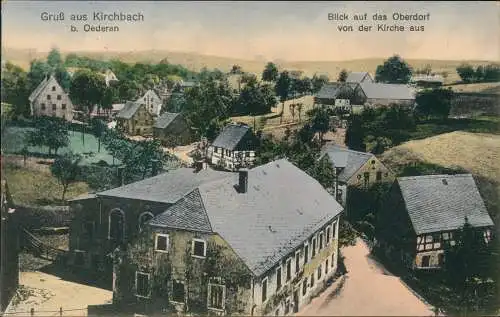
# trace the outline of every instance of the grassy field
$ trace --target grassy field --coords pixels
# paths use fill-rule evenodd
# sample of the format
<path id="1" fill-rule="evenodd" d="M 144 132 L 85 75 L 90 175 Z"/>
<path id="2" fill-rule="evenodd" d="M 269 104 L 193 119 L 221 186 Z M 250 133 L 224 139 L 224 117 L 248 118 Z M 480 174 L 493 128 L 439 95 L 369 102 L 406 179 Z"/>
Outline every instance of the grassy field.
<path id="1" fill-rule="evenodd" d="M 451 87 L 453 91 L 458 92 L 472 92 L 481 93 L 496 94 L 500 94 L 500 83 L 498 82 L 494 82 L 492 83 L 479 83 L 465 84 L 461 84 L 446 86 L 447 87 Z"/>
<path id="2" fill-rule="evenodd" d="M 128 63 L 143 62 L 158 62 L 164 58 L 168 59 L 170 63 L 185 65 L 188 69 L 197 71 L 204 67 L 211 69 L 216 68 L 228 72 L 234 64 L 240 65 L 244 71 L 254 73 L 260 76 L 267 61 L 259 60 L 249 60 L 205 55 L 194 53 L 176 52 L 153 50 L 146 51 L 116 52 L 73 52 L 79 55 L 97 59 L 108 60 L 116 58 Z M 376 58 L 341 61 L 275 61 L 281 69 L 302 70 L 305 75 L 311 76 L 315 73 L 327 74 L 332 80 L 337 78 L 339 72 L 343 69 L 350 71 L 366 71 L 371 73 L 375 72 L 377 65 L 380 65 L 387 57 L 382 58 Z M 425 65 L 430 64 L 434 72 L 448 72 L 447 83 L 454 82 L 460 79 L 456 72 L 456 67 L 466 62 L 474 66 L 490 63 L 486 61 L 472 61 L 420 60 L 407 59 L 407 62 L 415 69 L 423 68 Z M 41 52 L 34 49 L 16 49 L 2 48 L 2 58 L 28 70 L 30 61 L 34 59 L 45 59 L 48 52 Z M 64 57 L 69 52 L 61 52 Z"/>
<path id="3" fill-rule="evenodd" d="M 98 143 L 96 137 L 90 134 L 85 134 L 84 141 L 82 143 L 82 136 L 81 132 L 70 131 L 69 133 L 70 145 L 59 150 L 58 153 L 63 153 L 70 150 L 79 154 L 86 154 L 84 160 L 87 164 L 99 162 L 101 159 L 109 164 L 113 164 L 113 159 L 101 143 L 101 148 L 99 153 L 98 150 Z M 31 128 L 11 127 L 7 127 L 3 135 L 2 146 L 6 153 L 19 153 L 26 142 L 26 134 Z M 31 153 L 37 153 L 48 154 L 48 148 L 44 147 L 27 147 Z"/>
<path id="4" fill-rule="evenodd" d="M 500 135 L 468 132 L 460 131 L 456 131 L 435 136 L 420 140 L 414 140 L 404 143 L 385 152 L 382 156 L 382 161 L 391 169 L 398 173 L 409 163 L 418 162 L 428 163 L 450 168 L 461 168 L 471 173 L 475 176 L 480 191 L 492 216 L 496 222 L 500 221 L 500 206 L 499 202 L 500 184 L 500 143 Z"/>
<path id="5" fill-rule="evenodd" d="M 500 134 L 500 117 L 488 116 L 479 116 L 479 117 L 468 119 L 456 119 L 450 118 L 444 121 L 440 120 L 431 120 L 417 124 L 416 131 L 411 132 L 411 139 L 422 139 L 441 134 L 456 131 L 461 131 L 477 133 L 483 133 Z"/>
<path id="6" fill-rule="evenodd" d="M 4 166 L 3 173 L 8 183 L 10 193 L 15 204 L 38 205 L 59 204 L 61 201 L 63 187 L 59 184 L 56 178 L 52 176 L 47 165 L 37 164 L 34 160 L 30 160 L 26 167 L 18 166 L 21 164 L 15 164 L 11 162 L 7 162 Z M 68 199 L 87 193 L 89 189 L 86 183 L 78 182 L 69 186 L 66 195 L 66 199 Z"/>

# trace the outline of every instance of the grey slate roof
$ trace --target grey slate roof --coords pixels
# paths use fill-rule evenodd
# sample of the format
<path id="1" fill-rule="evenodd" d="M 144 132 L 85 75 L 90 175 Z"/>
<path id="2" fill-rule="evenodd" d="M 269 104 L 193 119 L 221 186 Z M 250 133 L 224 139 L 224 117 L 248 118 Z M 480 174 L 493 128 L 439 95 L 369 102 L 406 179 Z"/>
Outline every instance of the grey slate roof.
<path id="1" fill-rule="evenodd" d="M 168 125 L 174 121 L 176 117 L 180 115 L 180 113 L 177 113 L 165 112 L 157 119 L 153 127 L 156 128 L 163 129 L 167 127 Z"/>
<path id="2" fill-rule="evenodd" d="M 196 188 L 178 201 L 164 212 L 151 220 L 149 224 L 156 226 L 165 226 L 171 228 L 190 230 L 204 232 L 212 232 L 212 229 L 198 189 Z"/>
<path id="3" fill-rule="evenodd" d="M 340 83 L 327 83 L 323 85 L 318 93 L 317 92 L 315 96 L 316 98 L 327 99 L 334 99 L 336 96 L 340 86 Z"/>
<path id="4" fill-rule="evenodd" d="M 250 131 L 250 127 L 240 124 L 230 124 L 226 126 L 219 134 L 213 142 L 212 146 L 219 147 L 230 150 L 234 150 L 240 143 L 248 132 Z"/>
<path id="5" fill-rule="evenodd" d="M 359 86 L 365 94 L 367 98 L 372 99 L 382 99 L 405 100 L 415 100 L 415 91 L 410 87 L 404 84 L 393 84 L 379 83 L 363 82 L 359 84 Z"/>
<path id="6" fill-rule="evenodd" d="M 109 190 L 97 193 L 98 196 L 106 196 L 159 202 L 173 204 L 186 194 L 204 182 L 226 177 L 232 173 L 226 172 L 216 171 L 209 168 L 196 172 L 191 168 L 179 168 L 144 180 Z"/>
<path id="7" fill-rule="evenodd" d="M 346 82 L 353 83 L 361 83 L 365 76 L 369 76 L 368 72 L 350 72 L 347 77 L 346 80 Z"/>
<path id="8" fill-rule="evenodd" d="M 179 207 L 173 206 L 149 223 L 155 225 L 179 227 L 180 221 L 187 227 L 184 220 L 193 215 L 193 223 L 199 223 L 201 230 L 207 230 L 209 227 L 223 238 L 256 276 L 261 276 L 298 247 L 315 232 L 341 213 L 343 209 L 327 191 L 314 179 L 285 159 L 281 159 L 249 170 L 248 175 L 248 189 L 246 193 L 240 193 L 234 188 L 238 181 L 237 173 L 221 179 L 201 184 L 198 189 L 189 194 L 189 198 L 180 200 Z M 189 208 L 202 208 L 208 217 L 207 222 L 196 211 Z M 182 222 L 176 216 L 182 211 L 184 215 Z M 197 201 L 199 195 L 201 202 Z"/>
<path id="9" fill-rule="evenodd" d="M 418 234 L 458 229 L 463 226 L 467 217 L 470 224 L 475 227 L 493 226 L 493 223 L 488 213 L 483 200 L 480 195 L 472 175 L 468 174 L 461 174 L 457 175 L 432 175 L 412 177 L 401 177 L 397 179 L 406 208 L 415 231 Z M 443 179 L 447 183 L 445 186 Z"/>
<path id="10" fill-rule="evenodd" d="M 127 101 L 123 108 L 118 112 L 116 116 L 117 118 L 128 119 L 132 118 L 132 117 L 137 111 L 140 108 L 141 104 L 135 102 L 129 101 Z"/>
<path id="11" fill-rule="evenodd" d="M 373 157 L 373 154 L 351 150 L 347 148 L 336 145 L 326 145 L 322 151 L 322 155 L 328 155 L 333 167 L 342 169 L 338 176 L 338 180 L 342 182 L 346 182 L 365 164 Z"/>

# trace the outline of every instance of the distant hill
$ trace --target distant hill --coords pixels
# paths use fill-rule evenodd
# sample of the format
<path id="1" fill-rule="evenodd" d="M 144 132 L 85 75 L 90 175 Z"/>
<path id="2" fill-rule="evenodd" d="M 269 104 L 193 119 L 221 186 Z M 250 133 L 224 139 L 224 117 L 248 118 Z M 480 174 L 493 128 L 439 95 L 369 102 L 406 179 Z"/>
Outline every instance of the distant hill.
<path id="1" fill-rule="evenodd" d="M 91 58 L 106 60 L 115 58 L 127 63 L 146 62 L 158 62 L 166 57 L 170 63 L 183 65 L 189 69 L 196 71 L 204 67 L 211 69 L 217 68 L 223 71 L 229 71 L 233 64 L 239 65 L 246 71 L 260 75 L 266 63 L 265 59 L 246 60 L 242 59 L 205 55 L 200 54 L 193 52 L 180 52 L 152 50 L 147 50 L 143 51 L 115 52 L 93 52 L 87 51 L 61 52 L 63 56 L 69 53 L 74 53 Z M 375 58 L 341 61 L 279 61 L 278 65 L 281 69 L 298 70 L 302 70 L 306 75 L 311 76 L 315 73 L 327 74 L 332 80 L 336 79 L 339 72 L 343 69 L 350 71 L 366 71 L 373 74 L 377 66 L 381 64 L 388 56 L 384 58 Z M 452 82 L 460 80 L 456 72 L 456 67 L 465 62 L 474 66 L 489 63 L 488 61 L 451 61 L 426 59 L 418 60 L 408 59 L 407 61 L 414 69 L 423 68 L 425 65 L 430 64 L 434 72 L 448 72 L 448 76 L 445 82 Z M 48 52 L 43 52 L 32 49 L 18 49 L 2 48 L 2 60 L 9 61 L 22 67 L 27 69 L 31 60 L 36 59 L 45 59 Z"/>

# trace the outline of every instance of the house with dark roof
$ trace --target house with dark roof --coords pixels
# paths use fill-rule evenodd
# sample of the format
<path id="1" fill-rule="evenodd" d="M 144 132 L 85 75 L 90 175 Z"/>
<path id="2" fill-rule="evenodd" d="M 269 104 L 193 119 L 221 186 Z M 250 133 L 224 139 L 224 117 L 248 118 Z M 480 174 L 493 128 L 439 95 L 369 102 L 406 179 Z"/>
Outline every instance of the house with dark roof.
<path id="1" fill-rule="evenodd" d="M 346 80 L 347 83 L 361 83 L 365 82 L 372 83 L 375 81 L 373 79 L 368 72 L 350 72 L 347 77 Z"/>
<path id="2" fill-rule="evenodd" d="M 243 124 L 231 123 L 223 128 L 212 144 L 208 147 L 207 156 L 211 164 L 233 171 L 243 167 L 249 167 L 253 166 L 255 160 L 256 138 L 252 130 L 249 126 Z"/>
<path id="3" fill-rule="evenodd" d="M 113 304 L 117 307 L 130 307 L 134 313 L 149 314 L 174 311 L 194 314 L 237 315 L 290 315 L 306 304 L 324 288 L 326 281 L 334 276 L 337 266 L 339 218 L 343 209 L 335 200 L 317 181 L 285 159 L 281 159 L 249 170 L 241 170 L 237 173 L 226 173 L 224 177 L 207 178 L 203 181 L 192 182 L 180 189 L 173 187 L 177 182 L 169 174 L 172 183 L 158 193 L 151 193 L 140 185 L 142 195 L 133 191 L 126 191 L 145 200 L 176 201 L 152 217 L 142 228 L 141 232 L 128 248 L 117 251 L 115 255 Z"/>
<path id="4" fill-rule="evenodd" d="M 189 125 L 182 114 L 178 113 L 164 112 L 156 121 L 153 127 L 153 136 L 161 140 L 162 144 L 166 146 L 170 146 L 185 145 L 190 143 L 192 139 L 191 136 L 191 130 Z"/>
<path id="5" fill-rule="evenodd" d="M 314 103 L 318 105 L 348 108 L 344 110 L 348 110 L 349 106 L 355 102 L 354 97 L 355 88 L 357 87 L 357 83 L 330 82 L 323 85 L 319 92 L 315 94 L 314 99 Z"/>
<path id="6" fill-rule="evenodd" d="M 16 292 L 19 285 L 19 226 L 16 212 L 15 211 L 12 199 L 9 192 L 6 180 L 1 178 L 0 207 L 0 214 L 1 218 L 0 227 L 0 307 L 0 313 L 4 312 L 8 306 Z"/>
<path id="7" fill-rule="evenodd" d="M 356 151 L 333 144 L 330 144 L 323 147 L 322 151 L 321 158 L 327 156 L 331 163 L 335 171 L 335 180 L 332 180 L 333 187 L 335 188 L 335 196 L 338 202 L 344 205 L 347 201 L 348 189 L 350 186 L 363 187 L 368 187 L 376 183 L 383 182 L 387 182 L 392 183 L 394 179 L 394 175 L 376 156 L 371 153 Z"/>
<path id="8" fill-rule="evenodd" d="M 145 104 L 138 103 L 136 102 L 128 101 L 116 116 L 117 125 L 117 129 L 127 134 L 132 136 L 136 135 L 147 136 L 152 135 L 152 130 L 154 122 L 154 118 L 152 114 L 148 111 Z"/>
<path id="9" fill-rule="evenodd" d="M 70 227 L 69 249 L 71 254 L 68 264 L 78 267 L 83 270 L 96 271 L 109 280 L 111 287 L 112 267 L 112 252 L 118 247 L 122 247 L 132 242 L 143 228 L 144 223 L 164 211 L 183 197 L 183 195 L 197 187 L 201 183 L 225 177 L 229 173 L 217 171 L 207 168 L 206 164 L 196 169 L 190 168 L 181 168 L 169 171 L 150 178 L 108 190 L 75 198 L 69 201 L 70 209 L 75 215 Z"/>
<path id="10" fill-rule="evenodd" d="M 388 254 L 397 254 L 406 265 L 415 269 L 433 269 L 440 268 L 445 260 L 444 255 L 444 250 L 447 245 L 451 246 L 455 245 L 457 236 L 456 232 L 463 227 L 466 221 L 472 226 L 483 232 L 486 241 L 490 241 L 494 223 L 490 217 L 473 178 L 471 174 L 459 174 L 455 175 L 432 175 L 409 177 L 401 177 L 396 179 L 382 209 L 382 215 L 379 220 L 383 228 L 383 235 L 379 237 L 379 243 Z"/>
<path id="11" fill-rule="evenodd" d="M 31 94 L 29 97 L 31 115 L 35 117 L 42 116 L 47 116 L 63 118 L 68 121 L 72 121 L 74 115 L 73 108 L 74 108 L 68 93 L 67 94 L 57 81 L 53 74 L 44 78 L 44 79 Z"/>
<path id="12" fill-rule="evenodd" d="M 373 83 L 375 82 L 360 82 L 355 89 L 355 98 L 358 102 L 357 104 L 373 107 L 384 106 L 388 106 L 392 104 L 397 104 L 412 107 L 415 105 L 416 90 L 409 85 L 401 84 Z"/>

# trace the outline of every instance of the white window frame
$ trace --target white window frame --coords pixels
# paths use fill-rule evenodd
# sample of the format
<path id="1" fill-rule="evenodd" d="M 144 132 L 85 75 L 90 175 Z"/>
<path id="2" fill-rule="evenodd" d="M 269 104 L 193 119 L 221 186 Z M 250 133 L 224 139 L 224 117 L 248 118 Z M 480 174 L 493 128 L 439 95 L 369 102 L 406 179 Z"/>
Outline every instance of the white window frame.
<path id="1" fill-rule="evenodd" d="M 299 250 L 298 249 L 295 253 L 294 263 L 295 265 L 295 274 L 296 276 L 301 269 L 300 255 L 301 251 Z M 297 268 L 297 263 L 296 265 L 297 259 L 297 254 L 298 256 L 298 271 Z"/>
<path id="2" fill-rule="evenodd" d="M 317 255 L 316 253 L 318 245 L 317 246 L 317 241 L 316 236 L 311 239 L 311 259 L 313 258 Z"/>
<path id="3" fill-rule="evenodd" d="M 337 220 L 333 222 L 332 227 L 331 239 L 332 241 L 336 239 L 337 239 L 337 230 L 336 232 L 337 224 Z"/>
<path id="4" fill-rule="evenodd" d="M 207 307 L 209 310 L 220 311 L 224 311 L 225 309 L 226 291 L 226 287 L 224 284 L 214 283 L 209 282 L 208 285 Z M 223 288 L 222 299 L 222 308 L 218 308 L 212 307 L 210 306 L 211 300 L 211 288 L 212 286 L 221 287 Z"/>
<path id="5" fill-rule="evenodd" d="M 261 302 L 262 304 L 266 302 L 269 298 L 269 290 L 268 279 L 266 276 L 261 282 Z M 263 298 L 263 294 L 264 284 L 266 285 L 266 298 Z"/>
<path id="6" fill-rule="evenodd" d="M 332 230 L 331 226 L 327 226 L 326 230 L 325 231 L 325 247 L 329 245 L 331 241 L 332 237 Z"/>
<path id="7" fill-rule="evenodd" d="M 281 264 L 276 268 L 275 272 L 276 278 L 276 292 L 277 292 L 283 288 L 283 271 L 281 265 Z M 278 277 L 279 275 L 279 284 L 278 283 Z M 278 270 L 280 273 L 278 276 Z M 278 289 L 278 284 L 279 286 L 279 288 Z"/>
<path id="8" fill-rule="evenodd" d="M 195 239 L 197 238 L 193 239 L 191 243 L 192 243 L 192 251 L 191 253 L 192 257 L 199 258 L 206 258 L 207 246 L 207 244 L 205 240 L 201 239 Z M 197 255 L 194 254 L 195 248 L 195 242 L 202 242 L 204 246 L 203 252 L 203 256 Z"/>
<path id="9" fill-rule="evenodd" d="M 318 241 L 319 239 L 318 246 L 318 251 L 322 250 L 325 246 L 324 239 L 324 234 L 322 230 L 318 235 Z"/>
<path id="10" fill-rule="evenodd" d="M 150 279 L 150 273 L 138 271 L 136 271 L 135 274 L 135 296 L 141 298 L 150 298 L 151 294 Z M 138 280 L 138 274 L 146 275 L 148 279 L 148 295 L 144 296 L 145 295 L 139 295 L 138 292 L 137 284 Z"/>
<path id="11" fill-rule="evenodd" d="M 304 243 L 304 262 L 303 260 L 304 265 L 308 263 L 309 259 L 309 255 L 310 251 L 309 245 L 306 241 L 306 243 Z M 307 253 L 306 251 L 307 249 Z"/>
<path id="12" fill-rule="evenodd" d="M 168 253 L 170 248 L 170 245 L 169 234 L 157 233 L 155 235 L 155 239 L 154 246 L 155 252 L 166 253 Z M 158 249 L 158 237 L 161 237 L 159 236 L 164 237 L 167 239 L 166 246 L 166 250 L 164 250 Z"/>
<path id="13" fill-rule="evenodd" d="M 151 212 L 147 211 L 145 211 L 140 214 L 138 218 L 138 232 L 142 232 L 144 228 L 143 227 L 142 218 L 148 215 L 151 216 L 151 219 L 155 217 L 154 216 Z"/>

